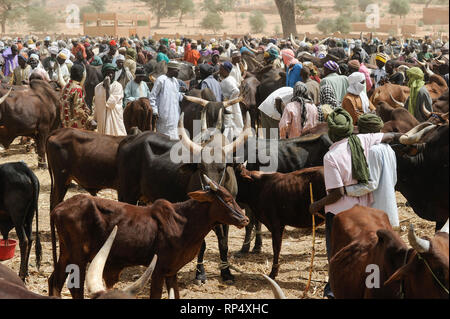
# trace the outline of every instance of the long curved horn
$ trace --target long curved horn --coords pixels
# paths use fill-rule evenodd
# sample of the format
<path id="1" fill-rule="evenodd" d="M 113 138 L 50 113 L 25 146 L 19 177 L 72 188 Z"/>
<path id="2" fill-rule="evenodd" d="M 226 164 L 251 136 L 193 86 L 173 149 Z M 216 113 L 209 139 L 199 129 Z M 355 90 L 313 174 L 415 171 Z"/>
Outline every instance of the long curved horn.
<path id="1" fill-rule="evenodd" d="M 0 99 L 0 104 L 1 104 L 7 99 L 10 94 L 12 90 L 12 86 L 7 93 L 1 98 Z"/>
<path id="2" fill-rule="evenodd" d="M 296 41 L 295 43 L 295 38 L 294 40 L 293 36 L 291 32 L 290 36 L 290 40 L 294 49 L 299 50 L 297 49 L 301 46 L 297 45 Z"/>
<path id="3" fill-rule="evenodd" d="M 406 145 L 410 145 L 418 143 L 424 135 L 436 127 L 437 126 L 428 122 L 425 122 L 420 124 L 407 133 L 401 136 L 399 140 L 402 144 Z"/>
<path id="4" fill-rule="evenodd" d="M 431 117 L 432 115 L 432 113 L 426 109 L 425 105 L 425 101 L 424 101 L 421 106 L 421 110 L 423 114 L 424 114 L 427 119 Z"/>
<path id="5" fill-rule="evenodd" d="M 217 185 L 210 179 L 207 175 L 203 174 L 203 177 L 206 182 L 210 187 L 213 191 L 217 191 L 218 189 Z"/>
<path id="6" fill-rule="evenodd" d="M 242 102 L 244 98 L 242 97 L 244 96 L 241 96 L 235 99 L 223 102 L 224 107 L 227 108 L 235 104 Z"/>
<path id="7" fill-rule="evenodd" d="M 201 133 L 205 132 L 207 129 L 206 112 L 204 109 L 201 113 Z"/>
<path id="8" fill-rule="evenodd" d="M 247 40 L 243 39 L 244 46 L 249 50 L 254 53 L 257 54 L 258 52 L 258 50 L 256 50 L 250 47 L 246 41 Z"/>
<path id="9" fill-rule="evenodd" d="M 410 225 L 408 235 L 408 239 L 410 244 L 417 252 L 421 253 L 425 253 L 429 251 L 430 249 L 430 242 L 419 237 L 417 237 L 414 231 L 414 227 L 411 223 Z"/>
<path id="10" fill-rule="evenodd" d="M 238 148 L 246 142 L 248 138 L 252 135 L 251 126 L 251 118 L 249 112 L 247 112 L 246 115 L 246 122 L 244 126 L 243 130 L 240 135 L 236 138 L 236 140 L 229 144 L 224 146 L 223 149 L 225 154 L 234 153 L 236 150 Z"/>
<path id="11" fill-rule="evenodd" d="M 280 287 L 274 280 L 267 276 L 268 275 L 263 274 L 264 278 L 270 283 L 273 294 L 275 299 L 286 299 L 286 297 L 284 293 Z"/>
<path id="12" fill-rule="evenodd" d="M 117 224 L 102 247 L 92 261 L 87 271 L 86 276 L 86 283 L 88 291 L 93 295 L 106 290 L 106 288 L 103 283 L 103 272 L 105 264 L 114 241 L 116 236 L 118 227 L 117 228 Z"/>
<path id="13" fill-rule="evenodd" d="M 210 104 L 210 101 L 205 100 L 201 98 L 190 96 L 185 95 L 185 97 L 184 98 L 189 101 L 200 105 L 203 107 L 206 107 L 209 102 Z"/>
<path id="14" fill-rule="evenodd" d="M 446 232 L 448 235 L 449 231 L 449 219 L 447 219 L 447 221 L 445 225 L 438 231 L 440 232 Z"/>
<path id="15" fill-rule="evenodd" d="M 223 110 L 222 107 L 219 111 L 217 120 L 216 125 L 216 129 L 220 131 L 222 130 L 223 122 Z"/>
<path id="16" fill-rule="evenodd" d="M 329 38 L 330 37 L 328 37 L 324 39 L 319 42 L 318 45 L 320 45 L 326 42 Z"/>
<path id="17" fill-rule="evenodd" d="M 404 107 L 404 103 L 398 101 L 393 97 L 391 93 L 389 93 L 391 100 L 400 107 L 404 108 L 402 107 Z"/>
<path id="18" fill-rule="evenodd" d="M 195 155 L 201 154 L 202 150 L 201 146 L 193 142 L 187 135 L 185 130 L 183 120 L 184 122 L 184 112 L 183 112 L 180 117 L 178 125 L 178 133 L 181 141 L 184 146 L 188 149 Z"/>
<path id="19" fill-rule="evenodd" d="M 122 291 L 124 292 L 134 296 L 138 294 L 145 286 L 151 277 L 156 265 L 157 261 L 158 258 L 156 254 L 155 254 L 152 260 L 152 261 L 144 273 L 137 281 L 130 285 Z"/>

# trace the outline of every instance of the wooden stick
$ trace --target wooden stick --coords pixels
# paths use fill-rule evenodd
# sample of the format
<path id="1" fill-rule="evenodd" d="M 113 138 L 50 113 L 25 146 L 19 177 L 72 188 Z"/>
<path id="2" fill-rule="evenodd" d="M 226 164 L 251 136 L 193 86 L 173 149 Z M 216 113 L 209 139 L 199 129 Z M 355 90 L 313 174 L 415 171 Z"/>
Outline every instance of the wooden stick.
<path id="1" fill-rule="evenodd" d="M 310 266 L 309 277 L 305 290 L 303 294 L 303 298 L 305 298 L 306 297 L 310 287 L 311 279 L 312 275 L 314 258 L 315 254 L 315 214 L 313 214 L 312 217 L 312 227 L 313 225 L 312 232 L 313 236 L 312 241 L 312 251 L 311 262 Z M 310 191 L 311 205 L 314 201 L 312 187 L 312 183 L 310 183 Z"/>

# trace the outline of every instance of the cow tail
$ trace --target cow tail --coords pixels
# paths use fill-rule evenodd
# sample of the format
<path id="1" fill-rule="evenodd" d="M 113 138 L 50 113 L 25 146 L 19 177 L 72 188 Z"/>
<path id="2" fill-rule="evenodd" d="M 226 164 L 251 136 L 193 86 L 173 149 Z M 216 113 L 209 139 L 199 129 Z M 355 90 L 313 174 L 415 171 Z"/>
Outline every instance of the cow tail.
<path id="1" fill-rule="evenodd" d="M 147 121 L 146 125 L 148 125 L 148 130 L 151 131 L 153 130 L 152 120 L 153 116 L 153 111 L 152 113 L 151 105 L 150 108 L 146 108 L 146 121 Z"/>
<path id="2" fill-rule="evenodd" d="M 52 211 L 50 211 L 50 221 L 52 248 L 52 255 L 53 259 L 54 269 L 56 269 L 57 256 L 56 249 L 56 239 L 54 221 L 52 213 Z M 48 137 L 46 143 L 46 151 L 47 155 L 48 167 L 51 183 L 51 193 L 53 192 L 54 188 L 54 176 L 52 168 L 52 166 L 50 158 L 48 151 L 48 141 L 50 137 Z M 50 208 L 52 208 L 52 197 L 50 194 Z"/>

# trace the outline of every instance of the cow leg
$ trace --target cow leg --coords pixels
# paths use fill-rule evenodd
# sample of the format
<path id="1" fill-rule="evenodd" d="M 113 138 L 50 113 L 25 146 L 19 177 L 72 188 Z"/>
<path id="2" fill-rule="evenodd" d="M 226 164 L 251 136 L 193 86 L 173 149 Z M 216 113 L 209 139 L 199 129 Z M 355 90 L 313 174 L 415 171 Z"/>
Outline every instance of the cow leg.
<path id="1" fill-rule="evenodd" d="M 162 291 L 165 278 L 160 272 L 153 274 L 151 284 L 150 299 L 161 299 L 162 295 Z"/>
<path id="2" fill-rule="evenodd" d="M 262 226 L 261 222 L 257 221 L 255 221 L 255 234 L 256 232 L 255 239 L 255 244 L 253 249 L 252 252 L 257 254 L 262 252 L 262 235 L 261 230 Z"/>
<path id="3" fill-rule="evenodd" d="M 27 255 L 28 249 L 29 246 L 27 237 L 25 233 L 25 230 L 23 226 L 16 226 L 16 232 L 19 242 L 20 252 L 21 258 L 20 265 L 19 276 L 25 283 L 25 280 L 28 275 L 27 269 L 27 265 L 25 263 L 27 259 Z"/>
<path id="4" fill-rule="evenodd" d="M 35 140 L 36 142 L 36 149 L 38 156 L 38 168 L 43 169 L 47 169 L 47 166 L 45 152 L 45 148 L 46 136 L 40 133 L 36 136 Z"/>
<path id="5" fill-rule="evenodd" d="M 84 286 L 86 271 L 86 265 L 87 263 L 83 261 L 79 267 L 79 281 L 74 285 L 70 287 L 68 287 L 73 299 L 84 299 Z M 79 284 L 79 285 L 76 284 L 80 283 Z"/>
<path id="6" fill-rule="evenodd" d="M 250 219 L 250 223 L 245 227 L 245 236 L 243 244 L 241 250 L 237 253 L 235 255 L 236 257 L 240 257 L 248 253 L 250 249 L 251 239 L 252 231 L 254 227 L 254 224 L 252 219 Z"/>
<path id="7" fill-rule="evenodd" d="M 26 257 L 24 263 L 25 271 L 26 275 L 28 275 L 28 271 L 29 259 L 33 242 L 32 233 L 32 224 L 27 221 L 28 222 L 24 225 L 24 229 L 25 235 L 27 238 L 28 244 L 26 253 Z"/>
<path id="8" fill-rule="evenodd" d="M 170 296 L 170 289 L 173 288 L 174 290 L 174 295 L 175 299 L 180 299 L 179 290 L 177 280 L 177 275 L 173 275 L 175 276 L 166 277 L 166 287 L 169 294 Z"/>
<path id="9" fill-rule="evenodd" d="M 198 257 L 196 271 L 195 281 L 198 285 L 206 282 L 206 276 L 204 267 L 203 263 L 205 250 L 206 250 L 206 243 L 204 239 L 203 242 L 199 252 Z"/>
<path id="10" fill-rule="evenodd" d="M 53 272 L 48 280 L 49 290 L 49 296 L 61 297 L 61 292 L 65 282 L 68 275 L 66 271 L 66 267 L 68 263 L 68 259 L 66 258 L 65 253 L 61 253 L 58 260 L 56 264 Z M 64 251 L 61 248 L 60 250 L 62 252 Z"/>
<path id="11" fill-rule="evenodd" d="M 58 176 L 54 174 L 53 188 L 52 186 L 50 197 L 50 210 L 53 210 L 59 203 L 63 201 L 66 194 L 68 190 L 69 184 L 68 176 L 66 174 L 62 175 L 61 172 L 58 172 Z"/>
<path id="12" fill-rule="evenodd" d="M 227 258 L 228 258 L 228 235 L 229 225 L 217 225 L 214 229 L 218 239 L 219 249 L 221 264 L 220 263 L 221 276 L 224 282 L 230 282 L 234 281 L 234 276 L 231 274 Z"/>
<path id="13" fill-rule="evenodd" d="M 286 226 L 281 226 L 278 228 L 274 228 L 272 232 L 272 236 L 273 256 L 273 262 L 272 269 L 270 274 L 270 278 L 275 279 L 278 274 L 279 268 L 279 256 L 281 248 L 283 232 L 284 232 L 284 227 Z"/>

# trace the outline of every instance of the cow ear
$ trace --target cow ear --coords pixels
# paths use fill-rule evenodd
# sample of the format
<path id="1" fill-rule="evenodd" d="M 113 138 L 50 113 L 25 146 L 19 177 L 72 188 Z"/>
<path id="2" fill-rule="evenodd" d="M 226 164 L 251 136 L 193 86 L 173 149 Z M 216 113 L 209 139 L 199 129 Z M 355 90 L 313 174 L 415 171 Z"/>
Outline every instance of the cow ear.
<path id="1" fill-rule="evenodd" d="M 188 193 L 188 195 L 190 198 L 195 200 L 199 202 L 212 202 L 212 198 L 209 192 L 201 190 L 197 191 Z"/>

